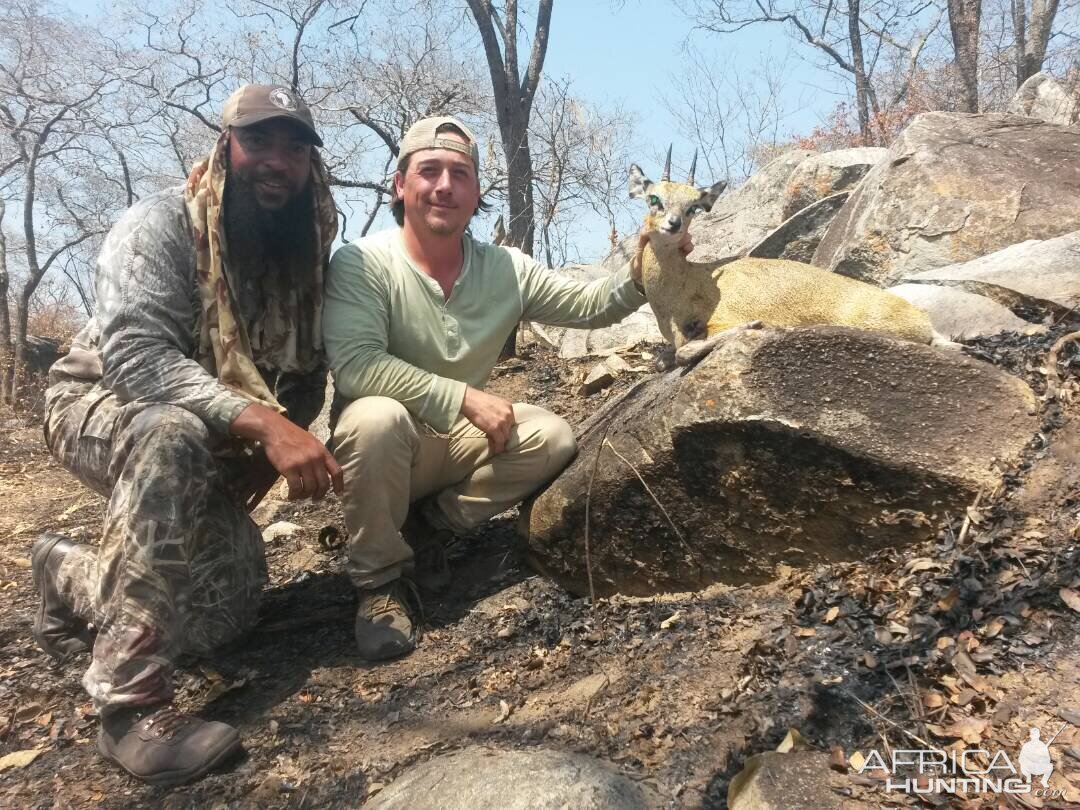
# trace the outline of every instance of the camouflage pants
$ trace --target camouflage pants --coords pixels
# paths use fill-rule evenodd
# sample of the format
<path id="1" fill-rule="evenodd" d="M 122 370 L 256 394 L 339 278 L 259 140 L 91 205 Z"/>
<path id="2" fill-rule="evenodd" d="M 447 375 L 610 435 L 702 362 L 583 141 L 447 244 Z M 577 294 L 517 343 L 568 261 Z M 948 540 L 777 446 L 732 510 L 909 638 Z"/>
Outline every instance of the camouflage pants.
<path id="1" fill-rule="evenodd" d="M 98 709 L 123 705 L 141 705 L 172 698 L 171 674 L 178 654 L 202 654 L 242 633 L 254 624 L 267 575 L 261 532 L 245 512 L 238 493 L 250 461 L 215 456 L 211 434 L 199 418 L 176 406 L 147 403 L 120 403 L 109 390 L 87 383 L 61 382 L 50 388 L 47 401 L 46 441 L 52 454 L 84 483 L 110 499 L 99 548 L 79 547 L 68 554 L 58 571 L 57 587 L 77 614 L 98 626 L 91 664 L 82 681 Z"/>

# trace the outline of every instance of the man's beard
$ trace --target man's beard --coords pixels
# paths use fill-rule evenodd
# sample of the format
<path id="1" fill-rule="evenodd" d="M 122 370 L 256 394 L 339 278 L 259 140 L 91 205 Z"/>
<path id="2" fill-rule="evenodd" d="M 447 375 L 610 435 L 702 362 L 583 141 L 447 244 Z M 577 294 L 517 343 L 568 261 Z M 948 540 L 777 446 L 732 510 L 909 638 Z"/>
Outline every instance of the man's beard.
<path id="1" fill-rule="evenodd" d="M 238 275 L 253 272 L 260 276 L 272 267 L 283 273 L 295 283 L 302 282 L 310 277 L 316 258 L 312 183 L 308 183 L 304 189 L 279 210 L 268 210 L 260 206 L 255 195 L 253 184 L 233 174 L 228 178 L 225 187 L 224 218 L 229 264 Z"/>

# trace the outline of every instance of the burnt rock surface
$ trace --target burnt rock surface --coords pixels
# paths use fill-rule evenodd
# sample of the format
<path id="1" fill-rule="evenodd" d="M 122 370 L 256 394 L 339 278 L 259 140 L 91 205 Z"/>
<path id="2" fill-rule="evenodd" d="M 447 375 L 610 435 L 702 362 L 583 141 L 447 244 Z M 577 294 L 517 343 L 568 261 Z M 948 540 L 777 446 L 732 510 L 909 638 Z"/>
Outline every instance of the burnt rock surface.
<path id="1" fill-rule="evenodd" d="M 645 380 L 581 425 L 578 459 L 522 512 L 521 527 L 532 563 L 575 593 L 597 592 L 638 594 L 698 589 L 713 582 L 759 582 L 771 578 L 774 564 L 803 565 L 813 561 L 862 559 L 876 551 L 929 539 L 979 491 L 996 485 L 1000 466 L 1013 462 L 1037 429 L 1035 396 L 1026 384 L 964 354 L 910 344 L 844 328 L 810 328 L 739 332 L 691 370 L 680 369 Z"/>

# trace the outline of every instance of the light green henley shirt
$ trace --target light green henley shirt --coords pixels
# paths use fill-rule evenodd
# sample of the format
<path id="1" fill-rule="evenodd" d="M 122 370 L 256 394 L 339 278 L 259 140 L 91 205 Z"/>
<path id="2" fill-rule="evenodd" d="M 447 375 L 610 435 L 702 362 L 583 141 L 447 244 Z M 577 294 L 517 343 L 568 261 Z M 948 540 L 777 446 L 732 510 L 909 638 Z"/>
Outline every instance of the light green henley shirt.
<path id="1" fill-rule="evenodd" d="M 630 279 L 629 264 L 614 275 L 586 283 L 573 281 L 545 267 L 518 250 L 478 242 L 467 235 L 463 237 L 464 259 L 461 273 L 447 299 L 436 281 L 420 270 L 408 256 L 399 227 L 346 244 L 335 252 L 327 275 L 323 321 L 325 345 L 338 396 L 351 400 L 366 396 L 386 396 L 400 401 L 414 416 L 441 432 L 448 432 L 459 415 L 466 387 L 484 388 L 508 336 L 521 320 L 564 327 L 597 328 L 618 322 L 647 302 Z"/>

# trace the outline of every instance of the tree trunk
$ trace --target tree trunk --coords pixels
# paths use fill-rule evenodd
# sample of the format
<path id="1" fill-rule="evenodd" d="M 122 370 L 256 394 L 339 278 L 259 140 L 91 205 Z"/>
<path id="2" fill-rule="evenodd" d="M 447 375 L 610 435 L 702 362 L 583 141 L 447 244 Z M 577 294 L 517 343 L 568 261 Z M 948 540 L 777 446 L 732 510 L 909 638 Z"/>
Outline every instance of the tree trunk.
<path id="1" fill-rule="evenodd" d="M 532 256 L 536 223 L 533 207 L 533 169 L 528 137 L 528 129 L 535 93 L 541 76 L 547 48 L 553 0 L 539 0 L 530 56 L 523 77 L 518 62 L 518 15 L 517 0 L 506 0 L 501 16 L 493 5 L 493 0 L 466 0 L 482 40 L 492 83 L 496 111 L 507 167 L 509 221 L 507 225 L 507 243 Z M 500 360 L 514 356 L 516 352 L 516 331 L 507 338 Z"/>
<path id="2" fill-rule="evenodd" d="M 848 29 L 855 81 L 856 101 L 860 134 L 863 143 L 868 145 L 871 141 L 869 105 L 861 35 L 859 19 L 860 9 L 860 0 L 848 0 Z"/>
<path id="3" fill-rule="evenodd" d="M 10 394 L 11 381 L 13 373 L 13 356 L 11 338 L 11 328 L 9 302 L 9 291 L 10 279 L 7 267 L 7 244 L 6 237 L 0 227 L 0 403 L 11 404 L 13 400 Z M 0 198 L 0 222 L 4 221 L 5 201 Z"/>
<path id="4" fill-rule="evenodd" d="M 1016 82 L 1018 87 L 1042 69 L 1053 24 L 1059 8 L 1059 0 L 1031 0 L 1030 16 L 1023 0 L 1012 0 L 1012 10 L 1016 55 Z"/>
<path id="5" fill-rule="evenodd" d="M 528 255 L 533 255 L 535 232 L 535 221 L 533 191 L 533 173 L 532 160 L 527 130 L 522 129 L 512 134 L 508 142 L 504 142 L 504 149 L 508 159 L 508 197 L 509 219 L 507 226 L 507 244 L 518 248 Z"/>
<path id="6" fill-rule="evenodd" d="M 23 292 L 16 303 L 14 344 L 13 359 L 9 386 L 11 403 L 16 404 L 19 399 L 21 389 L 25 380 L 26 372 L 27 339 L 29 300 L 30 294 Z"/>
<path id="7" fill-rule="evenodd" d="M 981 18 L 981 0 L 948 0 L 948 11 L 950 27 L 954 48 L 954 60 L 961 78 L 962 90 L 962 109 L 966 112 L 975 113 L 979 112 L 978 79 L 978 49 Z"/>

